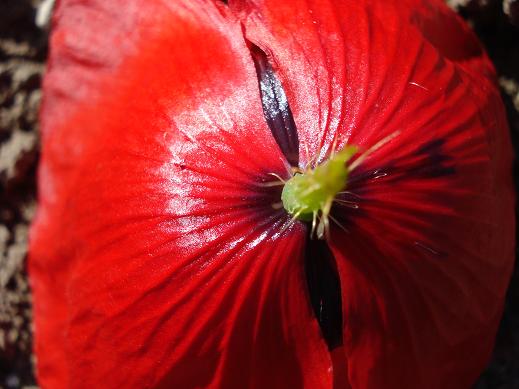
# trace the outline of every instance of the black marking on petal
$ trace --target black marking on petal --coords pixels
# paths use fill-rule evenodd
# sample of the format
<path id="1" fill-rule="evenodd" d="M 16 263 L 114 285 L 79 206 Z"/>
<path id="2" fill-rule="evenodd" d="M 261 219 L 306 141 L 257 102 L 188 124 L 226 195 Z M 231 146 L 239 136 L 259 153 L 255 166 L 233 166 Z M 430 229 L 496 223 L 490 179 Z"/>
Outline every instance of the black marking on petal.
<path id="1" fill-rule="evenodd" d="M 456 174 L 455 160 L 445 152 L 445 139 L 435 139 L 417 148 L 413 153 L 393 159 L 384 165 L 373 169 L 365 169 L 361 166 L 353 171 L 349 177 L 348 184 L 348 188 L 360 191 L 360 187 L 367 181 L 371 181 L 384 180 L 384 182 L 396 182 L 400 180 L 409 178 L 420 179 L 433 179 L 451 176 Z"/>
<path id="2" fill-rule="evenodd" d="M 342 345 L 343 343 L 343 329 L 341 285 L 334 257 L 326 241 L 311 238 L 307 236 L 305 256 L 305 268 L 311 303 L 316 317 L 318 321 L 324 338 L 330 350 Z"/>
<path id="3" fill-rule="evenodd" d="M 448 155 L 445 151 L 445 139 L 439 138 L 431 141 L 421 146 L 412 154 L 406 157 L 402 157 L 398 160 L 393 161 L 393 167 L 389 167 L 389 170 L 398 170 L 401 176 L 429 179 L 453 175 L 456 171 L 453 158 Z"/>
<path id="4" fill-rule="evenodd" d="M 288 162 L 293 166 L 298 166 L 299 158 L 299 143 L 297 130 L 289 104 L 285 93 L 279 80 L 276 76 L 268 60 L 267 56 L 260 48 L 253 44 L 249 43 L 251 53 L 255 66 L 258 79 L 263 110 L 266 121 L 275 139 Z"/>
<path id="5" fill-rule="evenodd" d="M 418 149 L 417 154 L 425 156 L 429 166 L 422 169 L 421 173 L 430 178 L 451 175 L 455 173 L 455 169 L 453 165 L 453 159 L 444 152 L 445 139 L 437 139 L 427 143 Z"/>

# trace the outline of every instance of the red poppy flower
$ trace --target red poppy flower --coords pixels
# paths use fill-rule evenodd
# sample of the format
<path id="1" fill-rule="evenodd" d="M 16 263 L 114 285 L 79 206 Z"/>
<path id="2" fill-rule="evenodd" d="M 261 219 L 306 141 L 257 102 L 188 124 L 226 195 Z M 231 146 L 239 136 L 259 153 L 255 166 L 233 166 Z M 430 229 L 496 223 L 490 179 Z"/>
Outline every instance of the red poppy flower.
<path id="1" fill-rule="evenodd" d="M 32 232 L 30 267 L 35 303 L 35 333 L 38 375 L 42 388 L 382 388 L 467 389 L 488 361 L 515 253 L 510 141 L 492 66 L 471 32 L 440 0 L 356 1 L 308 0 L 175 0 L 61 0 L 56 9 L 42 115 L 42 160 L 40 168 L 40 206 Z M 316 208 L 305 202 L 297 186 L 275 185 L 282 181 L 319 176 L 324 201 Z"/>

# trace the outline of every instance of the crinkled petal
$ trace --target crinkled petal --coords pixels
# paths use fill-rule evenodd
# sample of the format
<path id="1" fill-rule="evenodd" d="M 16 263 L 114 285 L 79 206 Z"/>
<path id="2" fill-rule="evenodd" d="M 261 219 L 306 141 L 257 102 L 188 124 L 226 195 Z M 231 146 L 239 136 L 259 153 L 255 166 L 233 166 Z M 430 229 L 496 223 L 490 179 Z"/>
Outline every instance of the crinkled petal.
<path id="1" fill-rule="evenodd" d="M 341 279 L 345 346 L 344 351 L 351 388 L 466 388 L 474 382 L 489 357 L 514 259 L 514 197 L 511 179 L 511 150 L 507 126 L 490 62 L 468 28 L 439 1 L 299 1 L 250 0 L 230 2 L 244 23 L 247 37 L 271 56 L 286 92 L 299 133 L 302 166 L 309 161 L 322 160 L 330 153 L 336 139 L 339 149 L 347 143 L 360 146 L 360 153 L 370 150 L 370 154 L 350 175 L 346 191 L 334 209 L 330 245 L 337 261 Z"/>
<path id="2" fill-rule="evenodd" d="M 255 69 L 239 23 L 223 4 L 202 0 L 176 1 L 60 1 L 56 12 L 42 118 L 43 147 L 40 171 L 40 205 L 31 236 L 30 272 L 34 292 L 36 353 L 39 382 L 42 388 L 193 388 L 197 387 L 324 388 L 331 387 L 331 359 L 312 312 L 306 288 L 303 264 L 304 228 L 299 224 L 288 224 L 288 215 L 271 205 L 279 200 L 280 189 L 262 185 L 276 180 L 270 173 L 287 176 L 285 160 L 264 119 Z"/>

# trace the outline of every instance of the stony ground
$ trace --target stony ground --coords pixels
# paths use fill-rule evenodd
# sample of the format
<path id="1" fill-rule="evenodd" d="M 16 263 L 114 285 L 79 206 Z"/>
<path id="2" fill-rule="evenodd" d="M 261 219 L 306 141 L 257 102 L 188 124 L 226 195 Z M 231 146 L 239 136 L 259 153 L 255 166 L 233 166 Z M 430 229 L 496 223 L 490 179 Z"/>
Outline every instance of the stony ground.
<path id="1" fill-rule="evenodd" d="M 31 339 L 31 302 L 25 267 L 28 225 L 34 213 L 35 205 L 35 173 L 38 157 L 38 136 L 37 113 L 40 97 L 40 82 L 47 50 L 47 32 L 45 27 L 38 27 L 35 22 L 37 10 L 42 8 L 43 0 L 2 0 L 0 7 L 0 389 L 36 388 L 32 372 Z M 519 151 L 519 0 L 448 0 L 451 6 L 467 19 L 484 43 L 498 70 L 504 99 L 507 107 L 515 149 Z M 519 389 L 519 271 L 516 271 L 509 290 L 506 307 L 492 360 L 474 389 Z M 515 179 L 519 183 L 518 168 Z"/>
<path id="2" fill-rule="evenodd" d="M 41 76 L 44 68 L 47 41 L 45 31 L 35 26 L 35 12 L 41 1 L 17 0 L 3 0 L 0 6 L 0 388 L 10 389 L 25 387 L 35 383 L 32 373 L 30 320 L 31 316 L 31 303 L 24 263 L 26 252 L 28 225 L 34 213 L 35 203 L 35 172 L 38 156 L 37 113 L 41 94 L 40 89 Z"/>

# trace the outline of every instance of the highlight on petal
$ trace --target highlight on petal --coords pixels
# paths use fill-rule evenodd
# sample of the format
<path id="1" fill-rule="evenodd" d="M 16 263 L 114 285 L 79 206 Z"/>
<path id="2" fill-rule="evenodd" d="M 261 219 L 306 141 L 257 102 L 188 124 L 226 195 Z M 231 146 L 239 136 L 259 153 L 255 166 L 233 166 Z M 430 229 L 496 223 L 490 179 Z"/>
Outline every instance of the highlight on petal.
<path id="1" fill-rule="evenodd" d="M 331 387 L 331 359 L 307 297 L 303 251 L 306 232 L 301 224 L 289 225 L 289 216 L 272 205 L 280 199 L 281 188 L 266 185 L 275 179 L 271 174 L 286 175 L 286 162 L 264 119 L 255 67 L 238 21 L 224 8 L 210 1 L 153 2 L 153 13 L 141 8 L 129 43 L 136 51 L 119 50 L 117 63 L 110 63 L 112 53 L 106 53 L 108 65 L 102 64 L 98 79 L 89 61 L 78 60 L 84 53 L 79 46 L 73 58 L 62 47 L 62 40 L 72 39 L 77 31 L 69 20 L 81 16 L 84 26 L 106 17 L 103 3 L 62 1 L 58 9 L 43 113 L 43 152 L 40 170 L 40 209 L 32 231 L 30 267 L 35 303 L 36 347 L 39 383 L 44 388 L 104 388 L 239 387 L 250 381 L 252 387 Z M 63 77 L 82 78 L 82 90 L 66 90 L 70 96 L 62 96 Z M 102 43 L 99 50 L 117 50 Z M 65 99 L 67 109 L 57 114 Z M 141 2 L 129 2 L 130 10 Z M 100 32 L 89 31 L 101 40 Z"/>
<path id="2" fill-rule="evenodd" d="M 42 388 L 250 388 L 457 389 L 471 386 L 489 357 L 514 257 L 514 234 L 511 150 L 503 111 L 490 62 L 468 28 L 438 0 L 371 1 L 295 0 L 162 0 L 140 1 L 60 0 L 55 14 L 48 71 L 45 76 L 38 214 L 31 235 L 30 270 L 35 310 L 35 343 L 39 383 Z M 338 194 L 330 213 L 331 231 L 327 241 L 309 241 L 310 226 L 287 215 L 280 200 L 284 182 L 301 169 L 326 161 L 331 153 L 350 145 L 358 147 L 345 189 Z"/>

